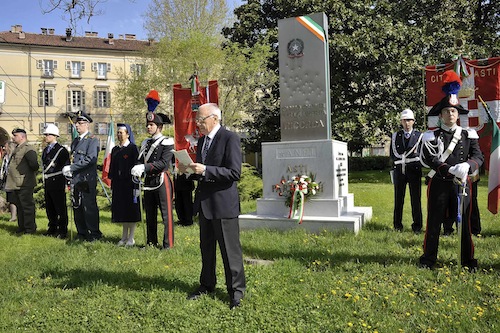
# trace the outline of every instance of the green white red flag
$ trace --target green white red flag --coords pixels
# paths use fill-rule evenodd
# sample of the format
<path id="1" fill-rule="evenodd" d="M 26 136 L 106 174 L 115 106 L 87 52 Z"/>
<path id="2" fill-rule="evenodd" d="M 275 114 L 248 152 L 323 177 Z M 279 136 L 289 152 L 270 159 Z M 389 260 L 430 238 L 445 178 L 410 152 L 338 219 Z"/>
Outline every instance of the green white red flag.
<path id="1" fill-rule="evenodd" d="M 498 213 L 498 206 L 500 198 L 500 130 L 496 122 L 492 118 L 488 111 L 489 118 L 492 125 L 492 139 L 490 151 L 489 171 L 488 180 L 488 209 L 491 213 L 496 214 Z"/>

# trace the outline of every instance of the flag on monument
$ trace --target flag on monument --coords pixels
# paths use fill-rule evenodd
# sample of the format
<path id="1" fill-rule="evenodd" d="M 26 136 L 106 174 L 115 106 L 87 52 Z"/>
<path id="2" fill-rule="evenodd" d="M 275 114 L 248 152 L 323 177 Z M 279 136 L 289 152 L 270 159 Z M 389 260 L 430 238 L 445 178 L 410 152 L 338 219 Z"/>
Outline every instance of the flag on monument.
<path id="1" fill-rule="evenodd" d="M 498 206 L 500 198 L 500 130 L 497 124 L 493 119 L 487 111 L 489 118 L 490 122 L 492 126 L 492 139 L 490 151 L 489 169 L 488 188 L 488 209 L 491 213 L 496 214 L 498 213 Z"/>
<path id="2" fill-rule="evenodd" d="M 111 152 L 115 145 L 114 136 L 114 127 L 113 120 L 111 117 L 111 119 L 106 146 L 104 157 L 102 173 L 102 180 L 106 185 L 110 187 L 111 185 L 111 179 L 108 178 L 110 166 L 111 158 Z"/>
<path id="3" fill-rule="evenodd" d="M 195 96 L 200 94 L 200 83 L 197 74 L 193 74 L 191 78 L 191 95 Z"/>

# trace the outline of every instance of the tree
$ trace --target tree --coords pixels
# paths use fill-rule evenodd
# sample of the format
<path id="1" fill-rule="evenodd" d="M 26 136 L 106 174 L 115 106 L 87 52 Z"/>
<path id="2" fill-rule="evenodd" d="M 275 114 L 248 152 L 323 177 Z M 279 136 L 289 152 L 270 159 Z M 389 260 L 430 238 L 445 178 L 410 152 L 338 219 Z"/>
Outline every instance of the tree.
<path id="1" fill-rule="evenodd" d="M 493 1 L 439 0 L 406 0 L 400 1 L 382 0 L 370 2 L 362 0 L 345 1 L 335 0 L 305 0 L 301 1 L 267 0 L 250 0 L 235 10 L 237 19 L 233 25 L 224 29 L 225 36 L 242 47 L 250 47 L 266 39 L 277 51 L 277 21 L 284 18 L 305 15 L 314 12 L 325 12 L 329 19 L 329 37 L 332 120 L 332 137 L 347 142 L 350 152 L 358 152 L 364 147 L 382 142 L 399 126 L 398 115 L 403 108 L 409 107 L 416 111 L 420 127 L 425 127 L 424 93 L 422 79 L 424 65 L 449 61 L 456 52 L 454 41 L 459 37 L 469 41 L 463 51 L 473 57 L 485 57 L 499 54 L 498 4 Z M 268 131 L 260 126 L 253 144 L 275 139 L 274 125 L 280 121 L 273 120 Z M 278 56 L 269 59 L 268 70 L 278 75 Z M 269 109 L 261 108 L 255 118 L 270 117 Z M 271 93 L 277 99 L 275 105 L 279 105 L 279 91 L 276 84 Z M 485 45 L 481 44 L 482 39 L 489 42 Z"/>
<path id="2" fill-rule="evenodd" d="M 56 11 L 63 11 L 63 19 L 67 19 L 73 32 L 76 32 L 80 20 L 85 19 L 89 23 L 92 17 L 102 15 L 103 11 L 97 7 L 108 0 L 39 0 L 40 6 L 44 14 Z"/>
<path id="3" fill-rule="evenodd" d="M 146 24 L 151 36 L 159 37 L 159 41 L 143 55 L 146 69 L 141 75 L 127 75 L 122 72 L 119 87 L 115 93 L 120 109 L 124 111 L 124 118 L 134 123 L 141 120 L 144 108 L 144 98 L 151 87 L 157 89 L 165 97 L 159 107 L 171 115 L 173 110 L 171 94 L 173 84 L 180 83 L 184 86 L 188 86 L 190 77 L 196 69 L 202 84 L 213 79 L 218 80 L 220 94 L 219 103 L 223 112 L 224 125 L 236 128 L 246 119 L 246 115 L 254 113 L 257 97 L 256 90 L 265 91 L 274 78 L 270 77 L 265 69 L 270 53 L 269 44 L 257 44 L 251 48 L 241 48 L 236 44 L 226 42 L 219 29 L 226 20 L 222 13 L 227 13 L 224 0 L 193 0 L 189 1 L 169 0 L 154 0 L 148 12 Z M 195 12 L 192 8 L 199 8 Z"/>

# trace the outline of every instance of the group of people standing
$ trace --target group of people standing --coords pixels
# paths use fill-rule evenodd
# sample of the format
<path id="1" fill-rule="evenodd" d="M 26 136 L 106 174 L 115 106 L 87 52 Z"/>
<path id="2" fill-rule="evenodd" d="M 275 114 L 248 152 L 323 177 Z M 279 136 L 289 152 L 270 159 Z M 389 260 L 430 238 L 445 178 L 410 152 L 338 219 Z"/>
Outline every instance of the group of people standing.
<path id="1" fill-rule="evenodd" d="M 196 122 L 204 136 L 199 141 L 195 162 L 188 165 L 178 164 L 180 173 L 175 177 L 175 182 L 184 188 L 178 208 L 181 225 L 193 225 L 193 215 L 199 214 L 202 267 L 198 288 L 187 297 L 193 301 L 205 294 L 214 292 L 217 283 L 216 274 L 216 245 L 219 245 L 225 272 L 225 279 L 231 309 L 239 307 L 245 291 L 245 278 L 242 251 L 239 235 L 239 222 L 240 206 L 237 184 L 241 174 L 242 157 L 239 137 L 220 125 L 221 111 L 215 103 L 200 105 Z M 149 138 L 143 141 L 140 148 L 134 142 L 132 130 L 128 124 L 117 124 L 118 144 L 112 150 L 108 176 L 111 180 L 112 196 L 112 222 L 123 223 L 123 233 L 118 245 L 133 246 L 136 223 L 141 221 L 141 198 L 146 217 L 147 237 L 146 246 L 157 247 L 167 250 L 174 246 L 173 210 L 174 184 L 169 170 L 172 166 L 174 145 L 173 139 L 162 135 L 163 126 L 171 121 L 165 114 L 154 112 L 154 107 L 146 113 L 146 126 Z M 47 215 L 49 220 L 48 229 L 45 235 L 63 238 L 68 237 L 68 218 L 65 189 L 69 184 L 71 191 L 71 200 L 77 232 L 76 239 L 84 241 L 95 241 L 102 237 L 99 225 L 99 210 L 96 199 L 97 177 L 97 159 L 99 151 L 99 140 L 88 131 L 93 118 L 81 111 L 74 123 L 79 136 L 71 142 L 71 162 L 69 151 L 57 142 L 59 131 L 55 125 L 48 125 L 44 131 L 46 146 L 42 153 L 43 174 Z M 16 128 L 12 133 L 16 146 L 10 155 L 5 190 L 12 194 L 10 199 L 17 207 L 18 233 L 34 234 L 36 230 L 35 209 L 33 193 L 39 168 L 37 153 L 27 141 L 26 130 Z M 157 215 L 159 208 L 164 226 L 163 245 L 158 244 Z M 195 180 L 198 185 L 193 203 L 191 198 Z"/>
<path id="2" fill-rule="evenodd" d="M 394 189 L 394 206 L 393 225 L 395 230 L 403 231 L 402 215 L 406 186 L 409 186 L 412 210 L 412 230 L 418 234 L 423 228 L 421 202 L 422 166 L 432 169 L 426 177 L 427 191 L 427 220 L 423 248 L 424 252 L 419 261 L 420 267 L 431 268 L 436 264 L 441 226 L 444 226 L 444 235 L 452 234 L 454 222 L 461 226 L 461 265 L 472 270 L 477 269 L 477 261 L 474 257 L 474 247 L 471 234 L 477 235 L 481 231 L 477 199 L 477 177 L 484 158 L 479 146 L 477 132 L 472 129 L 464 129 L 457 124 L 460 115 L 470 112 L 459 104 L 455 91 L 451 91 L 438 103 L 432 107 L 427 116 L 438 116 L 438 128 L 421 133 L 413 128 L 415 121 L 414 113 L 408 109 L 403 110 L 400 117 L 402 129 L 391 136 L 391 158 L 393 162 L 391 173 Z M 451 78 L 450 83 L 457 79 L 450 73 Z"/>

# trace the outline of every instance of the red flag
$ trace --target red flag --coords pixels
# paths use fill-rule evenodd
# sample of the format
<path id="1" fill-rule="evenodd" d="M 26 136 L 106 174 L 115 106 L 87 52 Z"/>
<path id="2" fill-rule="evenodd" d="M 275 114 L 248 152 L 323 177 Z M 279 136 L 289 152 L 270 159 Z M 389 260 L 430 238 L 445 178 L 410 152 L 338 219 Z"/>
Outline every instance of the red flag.
<path id="1" fill-rule="evenodd" d="M 102 175 L 102 180 L 109 188 L 111 185 L 111 179 L 108 178 L 109 171 L 111 159 L 111 152 L 115 145 L 114 136 L 114 126 L 112 118 L 111 120 L 108 135 L 105 152 L 104 157 Z"/>

